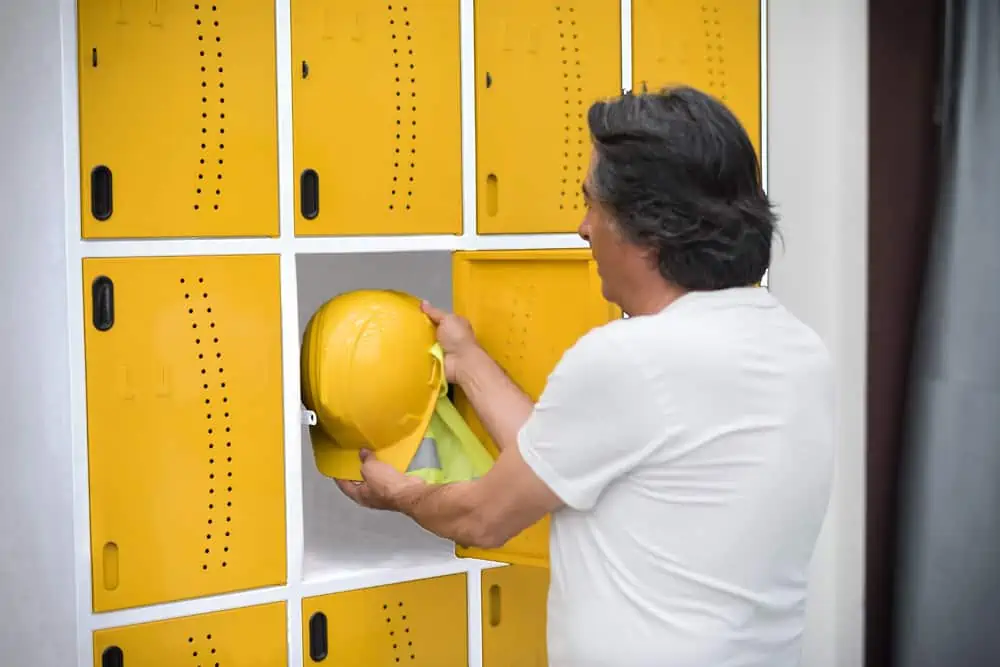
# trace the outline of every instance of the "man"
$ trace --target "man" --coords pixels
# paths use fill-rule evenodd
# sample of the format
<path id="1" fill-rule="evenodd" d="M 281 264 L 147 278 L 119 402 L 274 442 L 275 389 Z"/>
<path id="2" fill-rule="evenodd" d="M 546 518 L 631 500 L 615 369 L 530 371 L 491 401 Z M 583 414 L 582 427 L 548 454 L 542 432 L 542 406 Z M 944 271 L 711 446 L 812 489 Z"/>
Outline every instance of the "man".
<path id="1" fill-rule="evenodd" d="M 578 232 L 589 242 L 602 279 L 604 295 L 630 316 L 586 333 L 561 359 L 535 405 L 477 344 L 468 321 L 425 304 L 446 355 L 446 376 L 461 387 L 501 451 L 495 467 L 480 480 L 435 487 L 401 474 L 362 452 L 364 482 L 340 484 L 361 505 L 404 512 L 426 529 L 464 545 L 496 547 L 551 512 L 548 650 L 552 667 L 790 667 L 798 663 L 807 591 L 807 570 L 830 494 L 833 452 L 832 366 L 821 340 L 758 285 L 769 263 L 775 217 L 761 185 L 756 154 L 741 125 L 719 101 L 684 86 L 654 94 L 631 94 L 593 105 L 587 116 L 594 149 L 583 192 L 587 210 Z"/>

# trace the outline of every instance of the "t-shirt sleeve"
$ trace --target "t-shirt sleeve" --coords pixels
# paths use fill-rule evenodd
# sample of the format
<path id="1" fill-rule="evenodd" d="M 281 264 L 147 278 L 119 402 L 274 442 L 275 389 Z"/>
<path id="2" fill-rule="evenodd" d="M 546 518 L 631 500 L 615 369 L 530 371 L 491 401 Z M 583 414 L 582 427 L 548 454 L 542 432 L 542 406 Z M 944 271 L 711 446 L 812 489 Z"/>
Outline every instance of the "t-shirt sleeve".
<path id="1" fill-rule="evenodd" d="M 522 457 L 540 479 L 568 506 L 581 511 L 591 509 L 607 486 L 636 467 L 662 446 L 670 435 L 669 415 L 662 408 L 664 397 L 652 389 L 638 361 L 638 354 L 616 336 L 611 326 L 592 330 L 566 352 L 552 373 L 530 417 L 519 432 L 518 445 Z"/>

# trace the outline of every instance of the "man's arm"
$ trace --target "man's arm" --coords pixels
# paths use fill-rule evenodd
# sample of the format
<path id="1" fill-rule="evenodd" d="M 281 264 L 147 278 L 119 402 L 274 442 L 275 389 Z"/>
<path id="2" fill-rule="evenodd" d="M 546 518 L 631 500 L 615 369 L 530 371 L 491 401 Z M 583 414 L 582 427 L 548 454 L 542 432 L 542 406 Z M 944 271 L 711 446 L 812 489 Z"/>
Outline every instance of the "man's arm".
<path id="1" fill-rule="evenodd" d="M 507 375 L 503 370 L 478 344 L 468 352 L 468 356 L 460 360 L 457 373 L 457 382 L 493 441 L 501 452 L 515 448 L 517 434 L 529 417 L 535 404 Z"/>
<path id="2" fill-rule="evenodd" d="M 512 443 L 501 454 L 492 469 L 483 477 L 477 480 L 437 486 L 415 486 L 400 496 L 395 509 L 408 515 L 426 530 L 466 547 L 498 548 L 549 513 L 562 506 L 562 502 L 534 473 L 523 460 L 516 445 Z"/>

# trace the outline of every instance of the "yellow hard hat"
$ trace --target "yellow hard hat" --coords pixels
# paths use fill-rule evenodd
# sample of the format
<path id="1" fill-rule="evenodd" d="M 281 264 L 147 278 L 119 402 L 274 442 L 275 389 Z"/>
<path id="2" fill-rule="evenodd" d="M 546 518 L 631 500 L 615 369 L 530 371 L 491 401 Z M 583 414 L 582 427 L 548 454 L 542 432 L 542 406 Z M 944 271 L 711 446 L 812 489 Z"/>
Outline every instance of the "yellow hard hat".
<path id="1" fill-rule="evenodd" d="M 359 449 L 370 448 L 379 459 L 404 472 L 420 444 L 432 416 L 442 383 L 442 364 L 431 352 L 437 341 L 434 325 L 420 308 L 420 301 L 413 296 L 392 290 L 355 290 L 332 298 L 316 311 L 307 324 L 301 350 L 301 393 L 304 406 L 316 414 L 316 424 L 309 428 L 317 468 L 323 474 L 336 479 L 361 480 Z"/>

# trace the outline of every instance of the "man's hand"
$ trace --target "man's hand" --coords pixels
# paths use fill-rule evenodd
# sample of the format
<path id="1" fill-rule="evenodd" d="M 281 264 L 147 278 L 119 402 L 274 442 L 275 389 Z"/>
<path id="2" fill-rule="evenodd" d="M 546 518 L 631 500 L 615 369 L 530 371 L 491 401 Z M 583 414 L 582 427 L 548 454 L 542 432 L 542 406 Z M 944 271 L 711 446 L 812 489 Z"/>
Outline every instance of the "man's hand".
<path id="1" fill-rule="evenodd" d="M 343 480 L 335 480 L 341 491 L 356 503 L 366 508 L 397 511 L 410 498 L 420 494 L 428 486 L 423 480 L 403 474 L 388 464 L 378 460 L 370 450 L 362 450 L 360 454 L 362 462 L 361 473 L 363 481 Z"/>
<path id="2" fill-rule="evenodd" d="M 462 361 L 479 349 L 472 327 L 467 319 L 456 314 L 443 311 L 431 305 L 426 301 L 422 301 L 422 310 L 436 326 L 437 339 L 444 353 L 445 376 L 448 381 L 452 383 L 457 382 Z"/>

